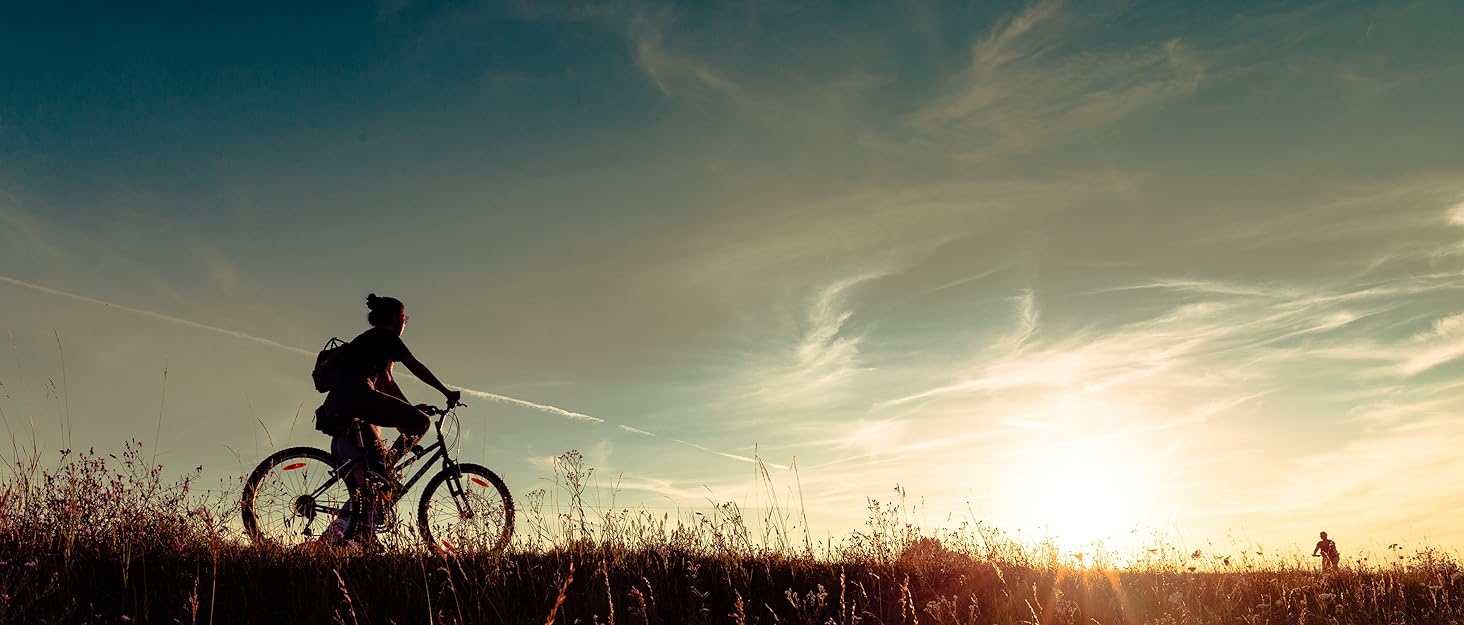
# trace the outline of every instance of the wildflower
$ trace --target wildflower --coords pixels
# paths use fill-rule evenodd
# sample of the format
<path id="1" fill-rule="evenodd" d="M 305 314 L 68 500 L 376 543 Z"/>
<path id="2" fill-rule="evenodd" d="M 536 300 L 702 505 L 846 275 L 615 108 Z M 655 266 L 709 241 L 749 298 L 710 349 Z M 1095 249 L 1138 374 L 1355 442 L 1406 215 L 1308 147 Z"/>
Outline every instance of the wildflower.
<path id="1" fill-rule="evenodd" d="M 1179 604 L 1183 602 L 1184 597 L 1183 593 L 1179 591 L 1176 591 L 1167 598 L 1168 602 L 1174 604 Z"/>
<path id="2" fill-rule="evenodd" d="M 30 560 L 32 561 L 28 561 L 23 565 L 28 569 L 33 569 L 37 566 L 37 562 L 34 560 Z"/>
<path id="3" fill-rule="evenodd" d="M 8 604 L 10 600 L 10 595 L 5 593 L 0 593 L 0 605 Z"/>
<path id="4" fill-rule="evenodd" d="M 121 615 L 121 621 L 125 623 L 130 621 L 131 623 L 132 619 L 130 616 L 123 614 L 125 615 Z"/>
<path id="5" fill-rule="evenodd" d="M 1316 596 L 1322 601 L 1329 601 L 1335 598 L 1335 594 L 1331 593 L 1320 593 Z"/>

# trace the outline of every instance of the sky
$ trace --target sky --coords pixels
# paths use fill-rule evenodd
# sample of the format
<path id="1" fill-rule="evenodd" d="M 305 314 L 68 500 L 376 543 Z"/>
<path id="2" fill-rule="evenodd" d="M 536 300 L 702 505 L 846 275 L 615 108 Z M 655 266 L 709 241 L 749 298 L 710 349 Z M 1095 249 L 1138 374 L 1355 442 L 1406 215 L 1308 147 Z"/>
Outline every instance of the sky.
<path id="1" fill-rule="evenodd" d="M 320 400 L 307 373 L 325 340 L 364 331 L 367 292 L 403 299 L 411 319 L 403 340 L 447 384 L 465 388 L 460 457 L 498 469 L 517 495 L 552 486 L 554 456 L 578 448 L 593 468 L 597 503 L 683 516 L 734 500 L 759 528 L 770 505 L 818 540 L 863 528 L 868 501 L 899 501 L 926 528 L 976 522 L 1077 547 L 1100 537 L 1114 545 L 1157 530 L 1188 547 L 1306 549 L 1325 530 L 1345 551 L 1464 543 L 1464 454 L 1464 138 L 1456 127 L 1464 102 L 1464 6 L 1454 1 L 1231 3 L 1087 2 L 599 3 L 394 0 L 372 3 L 161 3 L 150 7 L 6 3 L 0 14 L 0 408 L 12 433 L 45 449 L 115 450 L 137 438 L 176 476 L 201 465 L 210 484 L 233 484 L 262 457 L 288 444 L 326 444 L 309 419 Z M 441 398 L 411 379 L 403 387 L 415 402 Z"/>

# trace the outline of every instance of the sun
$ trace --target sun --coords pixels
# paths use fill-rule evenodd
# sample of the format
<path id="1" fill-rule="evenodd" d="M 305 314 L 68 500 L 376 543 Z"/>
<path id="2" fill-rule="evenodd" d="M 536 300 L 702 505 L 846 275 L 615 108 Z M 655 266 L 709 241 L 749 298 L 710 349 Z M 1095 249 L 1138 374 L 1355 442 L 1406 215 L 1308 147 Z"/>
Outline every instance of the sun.
<path id="1" fill-rule="evenodd" d="M 1052 541 L 1067 553 L 1089 552 L 1100 542 L 1105 550 L 1124 551 L 1135 538 L 1134 534 L 1147 514 L 1149 483 L 1133 458 L 1095 444 L 1072 444 L 1035 456 L 1026 476 L 1017 485 L 1023 492 L 1021 499 L 1028 522 L 1044 539 Z"/>

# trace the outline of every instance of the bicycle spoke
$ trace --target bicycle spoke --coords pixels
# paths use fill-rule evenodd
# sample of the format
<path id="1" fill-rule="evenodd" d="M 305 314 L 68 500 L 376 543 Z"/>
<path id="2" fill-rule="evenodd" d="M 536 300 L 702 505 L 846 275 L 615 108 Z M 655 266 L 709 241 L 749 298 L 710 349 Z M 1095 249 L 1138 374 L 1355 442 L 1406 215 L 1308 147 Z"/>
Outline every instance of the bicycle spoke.
<path id="1" fill-rule="evenodd" d="M 450 554 L 468 551 L 491 551 L 501 548 L 511 532 L 512 522 L 512 505 L 494 483 L 477 474 L 478 470 L 487 473 L 486 469 L 474 466 L 462 473 L 457 483 L 461 490 L 452 486 L 453 477 L 445 474 L 443 478 L 435 479 L 432 490 L 427 493 L 422 503 L 421 520 L 435 550 Z"/>
<path id="2" fill-rule="evenodd" d="M 344 481 L 336 479 L 332 463 L 325 460 L 329 455 L 317 450 L 305 449 L 282 458 L 269 460 L 275 464 L 257 470 L 250 485 L 252 497 L 246 504 L 246 523 L 253 522 L 252 532 L 255 539 L 291 548 L 321 536 L 337 517 L 350 515 L 347 505 L 351 497 Z"/>

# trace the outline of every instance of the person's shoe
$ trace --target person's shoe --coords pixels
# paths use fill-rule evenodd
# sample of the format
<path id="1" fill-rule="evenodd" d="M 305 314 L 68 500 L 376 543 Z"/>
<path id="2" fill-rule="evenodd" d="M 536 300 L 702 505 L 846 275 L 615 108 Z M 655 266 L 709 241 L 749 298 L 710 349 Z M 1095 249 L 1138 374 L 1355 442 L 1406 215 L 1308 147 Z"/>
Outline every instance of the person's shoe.
<path id="1" fill-rule="evenodd" d="M 318 536 L 304 541 L 294 546 L 291 550 L 301 554 L 322 554 L 344 548 L 347 542 L 346 533 L 346 523 L 343 519 L 337 518 L 330 523 Z"/>

